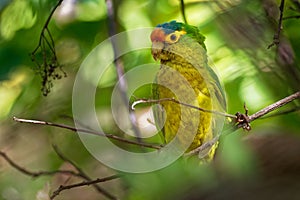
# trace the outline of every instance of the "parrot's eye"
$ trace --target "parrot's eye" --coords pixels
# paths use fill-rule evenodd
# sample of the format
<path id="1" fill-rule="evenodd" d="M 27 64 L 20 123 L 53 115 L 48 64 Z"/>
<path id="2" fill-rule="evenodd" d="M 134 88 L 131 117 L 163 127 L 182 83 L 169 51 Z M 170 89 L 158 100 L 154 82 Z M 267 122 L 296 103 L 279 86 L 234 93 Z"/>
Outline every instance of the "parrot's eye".
<path id="1" fill-rule="evenodd" d="M 174 32 L 166 36 L 165 40 L 166 42 L 171 44 L 177 42 L 180 38 L 180 37 L 187 32 L 184 31 L 174 31 Z"/>
<path id="2" fill-rule="evenodd" d="M 171 34 L 170 37 L 171 41 L 176 41 L 177 37 L 177 35 L 175 34 Z"/>

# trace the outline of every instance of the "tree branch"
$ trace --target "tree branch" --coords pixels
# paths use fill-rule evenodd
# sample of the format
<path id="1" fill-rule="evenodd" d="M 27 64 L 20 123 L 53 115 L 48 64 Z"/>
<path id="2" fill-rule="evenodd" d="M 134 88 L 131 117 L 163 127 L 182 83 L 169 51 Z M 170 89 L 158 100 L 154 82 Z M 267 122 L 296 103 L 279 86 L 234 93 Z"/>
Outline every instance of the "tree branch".
<path id="1" fill-rule="evenodd" d="M 34 178 L 41 176 L 50 176 L 56 174 L 65 174 L 74 176 L 79 177 L 81 177 L 82 176 L 73 171 L 69 170 L 63 170 L 45 171 L 33 172 L 26 169 L 22 167 L 12 160 L 7 154 L 2 151 L 0 151 L 0 156 L 4 158 L 12 167 L 24 174 L 30 176 Z"/>
<path id="2" fill-rule="evenodd" d="M 258 118 L 259 118 L 267 114 L 268 113 L 273 111 L 287 104 L 296 99 L 300 98 L 300 91 L 297 92 L 289 96 L 274 103 L 266 107 L 255 113 L 250 116 L 249 117 L 249 122 L 251 122 Z"/>
<path id="3" fill-rule="evenodd" d="M 181 14 L 183 18 L 184 22 L 184 23 L 188 24 L 187 19 L 185 13 L 185 7 L 184 0 L 180 0 L 180 4 Z"/>
<path id="4" fill-rule="evenodd" d="M 158 103 L 164 101 L 170 101 L 185 106 L 202 111 L 203 112 L 208 112 L 236 119 L 238 119 L 236 126 L 231 128 L 230 132 L 233 132 L 239 128 L 243 128 L 248 127 L 247 131 L 250 130 L 250 122 L 251 122 L 287 104 L 296 99 L 300 98 L 300 91 L 297 92 L 266 107 L 257 112 L 252 115 L 248 116 L 247 113 L 240 116 L 240 118 L 237 118 L 237 114 L 233 115 L 216 111 L 206 110 L 202 108 L 180 102 L 173 98 L 168 98 L 156 100 L 150 99 L 144 99 L 135 101 L 132 105 L 132 110 L 134 110 L 136 105 L 143 103 Z M 52 126 L 70 130 L 74 132 L 83 132 L 97 135 L 106 137 L 126 143 L 146 147 L 155 149 L 159 149 L 163 146 L 158 146 L 153 144 L 141 143 L 134 141 L 129 140 L 110 134 L 106 134 L 102 132 L 98 132 L 90 130 L 81 129 L 77 129 L 73 127 L 62 124 L 58 124 L 50 122 L 26 119 L 22 119 L 14 117 L 13 119 L 18 122 Z M 209 141 L 206 145 L 205 143 L 195 150 L 193 151 L 194 153 L 199 152 L 213 145 L 213 142 Z M 217 138 L 212 140 L 219 140 Z"/>
<path id="5" fill-rule="evenodd" d="M 119 50 L 118 45 L 112 36 L 116 35 L 117 34 L 116 27 L 116 23 L 114 14 L 114 10 L 113 1 L 111 0 L 106 0 L 106 3 L 109 23 L 109 34 L 113 49 L 114 55 L 114 61 L 116 69 L 119 82 L 119 87 L 121 94 L 121 99 L 122 99 L 125 106 L 128 106 L 129 104 L 127 93 L 127 84 L 125 79 L 124 78 L 124 66 L 122 60 L 118 56 L 118 52 Z M 140 143 L 142 142 L 141 135 L 140 131 L 136 125 L 137 124 L 137 120 L 135 114 L 129 108 L 128 113 L 129 111 L 129 119 L 131 123 L 131 126 L 135 134 L 136 138 L 136 140 Z"/>
<path id="6" fill-rule="evenodd" d="M 224 131 L 223 135 L 226 135 L 232 133 L 238 129 L 241 128 L 248 130 L 250 130 L 250 122 L 260 118 L 265 115 L 297 99 L 300 99 L 300 91 L 297 92 L 276 102 L 249 116 L 248 115 L 248 110 L 244 104 L 244 107 L 246 111 L 246 113 L 242 115 L 243 118 L 239 119 L 244 121 L 236 121 L 238 122 L 235 126 L 231 127 L 227 130 Z M 207 148 L 211 148 L 219 139 L 220 135 L 217 135 L 211 140 L 203 144 L 197 148 L 184 155 L 187 156 L 195 155 L 207 149 Z M 298 109 L 294 109 L 295 111 Z"/>
<path id="7" fill-rule="evenodd" d="M 142 143 L 141 143 L 123 138 L 112 134 L 108 134 L 91 130 L 85 129 L 77 129 L 77 128 L 62 124 L 60 124 L 44 121 L 28 119 L 24 119 L 15 117 L 13 117 L 13 120 L 17 122 L 23 123 L 27 123 L 39 125 L 43 125 L 56 127 L 65 129 L 70 130 L 74 132 L 82 132 L 96 135 L 105 137 L 116 140 L 122 142 L 134 145 L 150 148 L 155 149 L 159 149 L 162 147 L 154 144 Z"/>
<path id="8" fill-rule="evenodd" d="M 58 189 L 54 191 L 50 197 L 51 200 L 53 199 L 61 193 L 62 191 L 74 188 L 76 188 L 84 186 L 94 185 L 94 186 L 98 183 L 104 182 L 116 179 L 122 177 L 119 175 L 114 175 L 103 178 L 98 178 L 94 180 L 84 181 L 79 183 L 67 185 L 61 185 Z M 116 199 L 118 198 L 113 198 Z"/>
<path id="9" fill-rule="evenodd" d="M 282 28 L 282 22 L 283 18 L 284 6 L 285 0 L 281 0 L 281 2 L 279 8 L 280 13 L 277 29 L 277 33 L 276 31 L 273 38 L 273 42 L 267 47 L 268 49 L 275 45 L 278 45 L 280 41 L 280 35 Z"/>
<path id="10" fill-rule="evenodd" d="M 202 144 L 202 145 L 195 149 L 189 152 L 184 154 L 184 156 L 188 157 L 194 155 L 199 154 L 201 152 L 205 151 L 205 150 L 210 148 L 215 144 L 218 142 L 220 135 L 215 136 L 213 139 L 212 139 Z"/>
<path id="11" fill-rule="evenodd" d="M 260 119 L 264 119 L 272 117 L 281 116 L 279 115 L 284 115 L 295 112 L 300 111 L 300 106 L 297 106 L 297 107 L 286 110 L 279 112 L 275 113 L 265 116 L 258 118 Z"/>
<path id="12" fill-rule="evenodd" d="M 39 42 L 37 46 L 33 51 L 32 54 L 35 54 L 36 52 L 40 47 L 42 43 L 42 40 L 45 35 L 45 31 L 47 31 L 49 35 L 51 35 L 48 29 L 48 26 L 53 15 L 56 10 L 61 4 L 63 1 L 64 0 L 59 0 L 58 2 L 51 11 L 49 15 L 46 20 L 45 24 L 43 26 L 42 30 L 40 34 Z M 54 41 L 52 40 L 51 40 L 52 42 Z"/>
<path id="13" fill-rule="evenodd" d="M 92 185 L 97 191 L 105 196 L 110 199 L 114 200 L 117 198 L 111 194 L 98 185 L 95 184 L 98 182 L 94 183 L 93 184 L 92 180 L 79 166 L 69 159 L 62 154 L 56 145 L 53 145 L 53 148 L 57 155 L 64 161 L 72 165 L 78 171 L 78 175 L 82 178 L 86 180 L 86 181 L 83 182 L 88 182 L 89 184 L 87 185 Z M 69 189 L 77 187 L 84 186 L 82 185 L 75 184 L 71 187 L 66 187 L 61 185 L 57 190 L 53 192 L 50 198 L 50 199 L 54 199 L 60 192 L 66 189 Z M 114 177 L 120 177 L 120 175 L 114 175 Z M 96 180 L 100 180 L 102 179 L 98 179 Z M 102 182 L 104 182 L 103 180 Z"/>
<path id="14" fill-rule="evenodd" d="M 300 17 L 300 15 L 293 15 L 291 16 L 283 17 L 282 20 L 293 19 L 299 19 Z"/>
<path id="15" fill-rule="evenodd" d="M 135 106 L 139 104 L 145 103 L 156 104 L 162 102 L 168 101 L 188 107 L 204 112 L 212 113 L 215 114 L 220 115 L 225 117 L 229 117 L 235 119 L 236 119 L 236 116 L 234 115 L 229 114 L 217 111 L 204 109 L 200 107 L 195 106 L 185 103 L 179 101 L 174 98 L 163 98 L 161 99 L 141 99 L 134 101 L 131 107 L 132 110 L 135 110 Z"/>

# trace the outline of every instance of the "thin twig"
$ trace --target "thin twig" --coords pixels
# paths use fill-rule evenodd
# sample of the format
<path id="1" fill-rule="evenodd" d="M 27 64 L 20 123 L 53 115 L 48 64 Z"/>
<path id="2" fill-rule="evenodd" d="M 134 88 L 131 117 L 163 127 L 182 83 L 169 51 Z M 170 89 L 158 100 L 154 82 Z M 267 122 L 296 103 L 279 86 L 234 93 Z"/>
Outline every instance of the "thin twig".
<path id="1" fill-rule="evenodd" d="M 277 116 L 289 114 L 295 112 L 300 111 L 300 106 L 293 108 L 279 112 L 265 116 L 258 118 L 260 119 L 264 119 L 273 117 L 277 117 Z"/>
<path id="2" fill-rule="evenodd" d="M 284 6 L 285 0 L 281 0 L 281 2 L 279 8 L 280 14 L 278 23 L 277 32 L 276 31 L 273 38 L 273 42 L 267 47 L 268 49 L 275 45 L 278 45 L 280 41 L 280 35 L 282 28 L 282 22 L 283 18 Z"/>
<path id="3" fill-rule="evenodd" d="M 292 19 L 299 19 L 300 17 L 300 15 L 295 15 L 291 16 L 283 17 L 283 20 Z"/>
<path id="4" fill-rule="evenodd" d="M 75 167 L 78 172 L 79 175 L 87 181 L 91 181 L 92 179 L 79 167 L 72 161 L 63 155 L 57 147 L 56 145 L 53 145 L 53 148 L 56 153 L 61 159 L 70 164 L 74 167 Z M 96 190 L 110 199 L 115 199 L 115 197 L 111 194 L 99 186 L 94 184 L 93 185 L 93 186 Z"/>
<path id="5" fill-rule="evenodd" d="M 118 54 L 119 48 L 117 42 L 115 41 L 113 35 L 117 34 L 116 27 L 116 22 L 114 14 L 114 8 L 113 1 L 111 0 L 106 0 L 106 4 L 108 16 L 109 23 L 109 34 L 113 49 L 114 55 L 114 62 L 116 69 L 119 82 L 119 89 L 121 94 L 121 98 L 125 106 L 129 105 L 129 103 L 127 93 L 127 85 L 126 81 L 124 77 L 124 66 L 122 61 L 118 56 L 120 55 Z M 140 131 L 136 125 L 137 124 L 137 120 L 135 114 L 129 108 L 128 113 L 129 111 L 129 117 L 131 124 L 131 126 L 135 134 L 137 140 L 140 144 L 142 142 L 141 135 Z"/>
<path id="6" fill-rule="evenodd" d="M 253 114 L 249 116 L 248 115 L 248 110 L 244 104 L 244 106 L 246 113 L 244 114 L 242 114 L 238 112 L 236 114 L 237 118 L 235 122 L 236 122 L 235 126 L 226 131 L 226 133 L 234 132 L 236 130 L 240 128 L 242 128 L 245 130 L 251 130 L 251 126 L 250 123 L 256 119 L 258 119 L 275 110 L 287 104 L 296 99 L 300 98 L 300 91 L 297 92 L 270 105 Z"/>
<path id="7" fill-rule="evenodd" d="M 65 129 L 70 130 L 74 132 L 80 132 L 92 134 L 105 137 L 119 141 L 130 144 L 155 149 L 159 149 L 162 147 L 154 144 L 145 143 L 141 143 L 123 138 L 112 134 L 108 134 L 91 130 L 85 129 L 78 129 L 74 127 L 62 124 L 60 124 L 44 121 L 28 119 L 24 119 L 15 117 L 13 117 L 13 120 L 22 123 L 29 123 L 39 125 L 43 125 L 56 127 Z"/>
<path id="8" fill-rule="evenodd" d="M 116 179 L 122 177 L 119 175 L 111 175 L 113 176 L 109 176 L 104 178 L 99 179 L 101 178 L 94 179 L 96 180 L 84 181 L 79 183 L 67 185 L 61 185 L 58 189 L 53 192 L 50 198 L 51 199 L 53 199 L 61 193 L 59 192 L 63 192 L 62 191 L 74 188 L 76 188 L 84 186 L 94 185 L 98 183 L 104 182 Z"/>
<path id="9" fill-rule="evenodd" d="M 82 177 L 79 174 L 73 171 L 69 170 L 59 170 L 47 171 L 43 171 L 33 172 L 28 170 L 23 167 L 22 167 L 15 162 L 5 153 L 1 151 L 0 152 L 0 156 L 1 156 L 14 168 L 24 174 L 36 178 L 34 177 L 44 176 L 48 176 L 56 174 L 66 174 L 78 177 Z"/>
<path id="10" fill-rule="evenodd" d="M 186 157 L 194 155 L 199 154 L 199 152 L 202 152 L 207 149 L 212 147 L 213 145 L 217 143 L 219 139 L 219 135 L 216 136 L 212 139 L 202 144 L 202 145 L 195 149 L 189 152 L 184 154 L 184 156 L 188 156 Z"/>
<path id="11" fill-rule="evenodd" d="M 174 98 L 164 98 L 160 99 L 140 99 L 134 102 L 133 103 L 131 107 L 132 110 L 134 110 L 136 105 L 143 103 L 158 103 L 166 101 L 174 102 L 175 103 L 188 107 L 204 112 L 212 113 L 215 114 L 220 115 L 225 117 L 229 117 L 235 119 L 236 119 L 236 116 L 234 115 L 229 114 L 217 111 L 204 109 L 200 107 L 195 106 L 185 103 L 179 101 Z"/>
<path id="12" fill-rule="evenodd" d="M 45 31 L 48 31 L 48 34 L 51 35 L 48 29 L 48 26 L 51 19 L 53 15 L 56 10 L 61 4 L 63 1 L 64 0 L 59 0 L 58 2 L 51 11 L 47 19 L 46 20 L 45 24 L 43 26 L 40 36 L 39 42 L 37 46 L 33 51 L 32 54 L 35 54 L 37 50 L 38 50 L 41 45 L 42 41 L 42 38 L 46 37 L 45 36 Z"/>
<path id="13" fill-rule="evenodd" d="M 274 103 L 268 106 L 253 114 L 249 116 L 249 122 L 254 121 L 254 120 L 263 116 L 270 112 L 279 108 L 296 99 L 300 98 L 300 91 L 297 92 L 289 96 Z"/>
<path id="14" fill-rule="evenodd" d="M 53 148 L 57 155 L 64 161 L 70 164 L 74 167 L 75 167 L 78 172 L 78 175 L 81 175 L 79 176 L 87 181 L 84 182 L 91 182 L 92 180 L 77 164 L 72 161 L 62 154 L 56 145 L 53 145 Z M 94 183 L 89 183 L 88 185 L 92 184 L 92 185 L 98 192 L 102 194 L 108 198 L 113 200 L 117 198 L 111 194 L 104 189 L 98 185 L 97 185 Z M 63 186 L 61 186 L 55 191 L 54 191 L 50 198 L 50 199 L 54 199 L 54 197 L 58 195 L 62 190 Z M 76 186 L 73 186 L 74 187 L 66 188 L 67 189 L 68 189 L 76 187 Z M 118 175 L 113 175 L 116 176 L 120 176 Z M 79 186 L 77 186 L 77 187 L 81 187 Z"/>
<path id="15" fill-rule="evenodd" d="M 181 12 L 184 22 L 184 23 L 188 24 L 187 19 L 185 13 L 185 7 L 184 0 L 180 0 L 180 4 Z"/>
<path id="16" fill-rule="evenodd" d="M 82 169 L 78 167 L 77 164 L 76 164 L 72 161 L 62 154 L 62 153 L 58 148 L 56 145 L 52 145 L 53 148 L 55 152 L 61 159 L 62 160 L 72 165 L 72 166 L 76 168 L 76 170 L 80 173 L 83 178 L 85 178 L 88 176 L 81 170 Z"/>

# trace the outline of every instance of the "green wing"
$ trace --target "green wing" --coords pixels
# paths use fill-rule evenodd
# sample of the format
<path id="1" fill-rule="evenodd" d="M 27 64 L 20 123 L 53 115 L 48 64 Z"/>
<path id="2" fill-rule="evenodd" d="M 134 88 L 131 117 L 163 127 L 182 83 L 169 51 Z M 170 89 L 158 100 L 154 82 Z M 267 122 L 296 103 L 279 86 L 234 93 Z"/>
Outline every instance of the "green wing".
<path id="1" fill-rule="evenodd" d="M 226 112 L 226 99 L 225 95 L 224 90 L 223 90 L 218 77 L 211 67 L 207 66 L 207 71 L 208 69 L 209 74 L 211 77 L 211 84 L 213 87 L 214 94 L 216 98 L 217 98 L 220 105 L 224 112 L 225 110 Z"/>
<path id="2" fill-rule="evenodd" d="M 205 66 L 205 70 L 209 71 L 208 72 L 209 79 L 212 86 L 212 88 L 210 88 L 214 91 L 214 95 L 218 100 L 218 102 L 223 110 L 225 111 L 226 109 L 226 100 L 224 92 L 219 81 L 218 77 L 211 67 L 206 63 Z M 197 27 L 185 24 L 182 24 L 187 33 L 187 35 L 196 40 L 198 44 L 200 44 L 205 51 L 206 54 L 206 47 L 204 43 L 205 39 L 205 38 L 200 32 L 199 28 Z M 205 73 L 205 71 L 203 71 L 203 76 Z"/>

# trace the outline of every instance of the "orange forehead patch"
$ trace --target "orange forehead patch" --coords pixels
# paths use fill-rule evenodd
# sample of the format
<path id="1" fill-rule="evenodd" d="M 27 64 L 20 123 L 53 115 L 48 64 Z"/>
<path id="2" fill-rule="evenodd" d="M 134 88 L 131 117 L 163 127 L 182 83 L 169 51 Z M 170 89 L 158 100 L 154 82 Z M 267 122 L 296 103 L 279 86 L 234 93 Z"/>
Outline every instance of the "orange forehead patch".
<path id="1" fill-rule="evenodd" d="M 150 37 L 152 42 L 154 41 L 158 41 L 162 42 L 164 41 L 166 36 L 164 32 L 161 28 L 155 28 L 152 32 Z"/>

